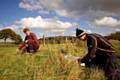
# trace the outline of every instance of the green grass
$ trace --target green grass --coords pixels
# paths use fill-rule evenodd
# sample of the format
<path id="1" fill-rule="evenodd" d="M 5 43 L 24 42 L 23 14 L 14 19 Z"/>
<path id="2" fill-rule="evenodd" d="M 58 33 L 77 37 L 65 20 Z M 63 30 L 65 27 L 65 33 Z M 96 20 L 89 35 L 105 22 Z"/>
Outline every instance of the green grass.
<path id="1" fill-rule="evenodd" d="M 96 68 L 87 69 L 83 67 L 80 67 L 77 62 L 75 62 L 68 60 L 64 59 L 64 55 L 62 54 L 61 53 L 61 49 L 63 49 L 67 51 L 67 52 L 73 54 L 71 55 L 80 56 L 84 56 L 86 52 L 87 54 L 86 48 L 83 43 L 78 48 L 78 45 L 70 43 L 66 43 L 68 44 L 58 44 L 50 45 L 50 44 L 45 46 L 41 45 L 40 50 L 35 54 L 22 54 L 16 53 L 17 46 L 7 47 L 0 47 L 0 80 L 105 80 L 104 74 L 103 71 Z M 111 41 L 117 49 L 119 52 L 120 50 L 120 46 L 117 41 Z M 120 67 L 119 64 L 118 62 L 118 67 Z M 118 60 L 119 62 L 119 57 Z"/>

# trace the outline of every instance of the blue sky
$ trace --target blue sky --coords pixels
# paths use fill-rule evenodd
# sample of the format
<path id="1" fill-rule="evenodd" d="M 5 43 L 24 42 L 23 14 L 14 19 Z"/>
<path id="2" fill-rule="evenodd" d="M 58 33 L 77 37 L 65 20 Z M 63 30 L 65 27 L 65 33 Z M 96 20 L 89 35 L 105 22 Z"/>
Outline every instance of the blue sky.
<path id="1" fill-rule="evenodd" d="M 23 37 L 24 37 L 24 34 L 22 33 L 22 29 L 27 26 L 28 27 L 34 32 L 36 33 L 38 37 L 42 37 L 43 34 L 46 34 L 47 36 L 66 35 L 75 35 L 75 28 L 79 27 L 77 28 L 84 29 L 86 32 L 91 33 L 98 33 L 104 35 L 106 35 L 112 32 L 119 31 L 120 29 L 120 11 L 117 11 L 120 9 L 120 5 L 117 3 L 120 3 L 120 1 L 116 0 L 110 0 L 108 3 L 107 0 L 104 0 L 105 4 L 100 0 L 97 2 L 94 0 L 91 2 L 88 0 L 82 1 L 84 0 L 53 0 L 53 2 L 52 2 L 49 0 L 0 0 L 0 29 L 9 28 L 13 29 L 15 31 Z M 111 5 L 108 4 L 112 3 L 111 4 Z M 98 3 L 99 5 L 99 6 L 97 5 Z M 118 5 L 117 7 L 115 6 Z"/>

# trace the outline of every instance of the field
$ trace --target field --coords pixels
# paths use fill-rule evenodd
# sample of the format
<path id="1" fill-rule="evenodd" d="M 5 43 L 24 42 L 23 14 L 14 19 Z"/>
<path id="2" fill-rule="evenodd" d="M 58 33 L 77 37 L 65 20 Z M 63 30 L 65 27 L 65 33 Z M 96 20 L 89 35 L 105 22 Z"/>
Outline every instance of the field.
<path id="1" fill-rule="evenodd" d="M 83 68 L 85 67 L 80 67 L 77 62 L 68 60 L 64 58 L 64 56 L 61 51 L 61 49 L 63 49 L 70 54 L 77 56 L 84 56 L 87 51 L 84 43 L 79 44 L 79 45 L 76 43 L 69 43 L 69 42 L 65 44 L 50 44 L 43 46 L 42 44 L 38 52 L 34 54 L 20 54 L 16 52 L 17 46 L 17 45 L 12 46 L 6 45 L 8 46 L 3 46 L 3 44 L 0 48 L 0 80 L 105 80 L 104 74 L 102 70 L 100 70 L 96 67 L 89 69 Z M 110 42 L 116 47 L 117 51 L 116 56 L 117 54 L 117 65 L 120 70 L 120 43 L 119 41 L 111 40 Z"/>

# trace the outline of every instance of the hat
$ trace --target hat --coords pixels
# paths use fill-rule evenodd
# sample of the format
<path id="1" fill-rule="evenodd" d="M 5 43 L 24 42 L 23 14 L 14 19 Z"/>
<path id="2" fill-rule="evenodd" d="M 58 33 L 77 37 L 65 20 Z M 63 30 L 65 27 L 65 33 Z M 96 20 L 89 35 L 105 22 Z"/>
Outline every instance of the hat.
<path id="1" fill-rule="evenodd" d="M 82 36 L 85 32 L 83 30 L 76 28 L 76 37 L 78 37 Z"/>

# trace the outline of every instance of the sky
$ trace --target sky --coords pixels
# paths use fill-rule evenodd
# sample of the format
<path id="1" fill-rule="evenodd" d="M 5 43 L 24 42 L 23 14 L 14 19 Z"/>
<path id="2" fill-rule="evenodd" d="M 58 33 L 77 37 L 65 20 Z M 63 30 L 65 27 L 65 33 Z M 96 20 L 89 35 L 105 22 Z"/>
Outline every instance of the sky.
<path id="1" fill-rule="evenodd" d="M 103 35 L 107 35 L 114 32 L 119 31 L 120 31 L 120 0 L 0 0 L 0 29 L 10 28 L 23 37 L 25 36 L 22 31 L 23 28 L 28 27 L 29 27 L 32 32 L 37 33 L 35 34 L 39 37 L 42 37 L 43 35 L 43 34 L 47 36 L 75 36 L 75 29 L 78 28 L 82 29 L 87 32 L 90 33 L 97 33 Z"/>

